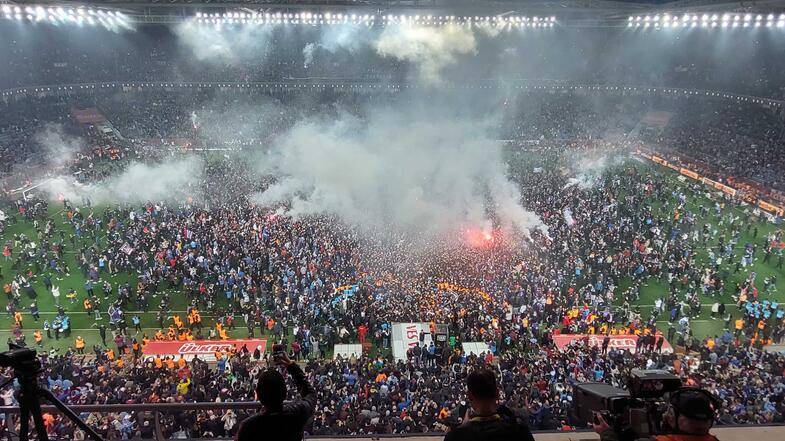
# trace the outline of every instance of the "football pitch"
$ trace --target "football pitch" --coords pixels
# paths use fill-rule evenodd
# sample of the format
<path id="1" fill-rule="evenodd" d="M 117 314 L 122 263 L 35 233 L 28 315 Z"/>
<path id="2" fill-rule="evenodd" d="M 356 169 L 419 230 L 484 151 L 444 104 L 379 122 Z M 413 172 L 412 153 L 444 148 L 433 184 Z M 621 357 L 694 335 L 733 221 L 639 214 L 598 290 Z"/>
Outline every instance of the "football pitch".
<path id="1" fill-rule="evenodd" d="M 751 221 L 749 230 L 743 223 L 741 239 L 737 245 L 736 260 L 724 262 L 722 266 L 730 274 L 722 297 L 714 298 L 703 296 L 700 316 L 691 321 L 696 338 L 721 334 L 725 324 L 724 320 L 713 320 L 710 315 L 711 305 L 718 299 L 724 303 L 735 319 L 740 314 L 731 295 L 735 284 L 745 279 L 749 270 L 757 272 L 756 282 L 759 287 L 764 278 L 776 276 L 776 292 L 767 299 L 785 303 L 785 271 L 777 268 L 777 255 L 772 256 L 770 262 L 763 262 L 763 246 L 766 235 L 780 227 L 762 218 Z M 76 337 L 81 336 L 85 339 L 88 351 L 95 344 L 102 344 L 95 323 L 108 324 L 107 308 L 110 301 L 101 301 L 102 320 L 98 321 L 84 310 L 83 301 L 86 297 L 85 284 L 86 278 L 76 261 L 76 250 L 94 245 L 92 238 L 76 238 L 76 248 L 66 239 L 66 260 L 71 272 L 67 275 L 52 274 L 52 283 L 60 288 L 60 304 L 70 316 L 72 332 L 69 337 L 58 339 L 48 338 L 44 332 L 43 348 L 64 350 L 73 345 Z M 697 225 L 709 224 L 723 232 L 730 238 L 730 233 L 721 226 L 712 208 L 705 216 L 700 215 L 699 206 L 713 208 L 714 202 L 706 197 L 706 187 L 700 187 L 700 191 L 692 191 L 690 182 L 681 182 L 673 171 L 635 163 L 639 169 L 655 173 L 668 180 L 670 188 L 681 190 L 687 197 L 687 206 L 697 217 Z M 57 313 L 55 300 L 42 281 L 43 273 L 33 274 L 31 281 L 37 295 L 36 302 L 40 310 L 40 319 L 36 322 L 28 310 L 32 301 L 21 289 L 21 302 L 23 309 L 23 330 L 28 345 L 34 346 L 33 331 L 42 328 L 44 320 L 52 321 Z M 638 304 L 642 319 L 648 319 L 656 299 L 667 295 L 668 288 L 666 279 L 649 278 L 643 286 Z M 158 328 L 156 319 L 162 292 L 158 296 L 149 298 L 149 312 L 131 310 L 125 311 L 130 333 L 134 334 L 130 318 L 135 315 L 140 316 L 142 329 L 151 339 Z M 120 284 L 129 283 L 135 291 L 137 277 L 135 273 L 122 273 L 111 275 L 102 271 L 100 281 L 95 287 L 96 294 L 103 300 L 101 285 L 105 279 L 113 285 L 115 295 Z M 48 217 L 55 222 L 54 238 L 59 236 L 61 230 L 67 238 L 75 232 L 67 222 L 60 203 L 54 202 L 49 205 Z M 37 233 L 32 223 L 17 216 L 19 221 L 8 226 L 2 237 L 3 243 L 13 240 L 15 234 L 24 234 L 37 243 Z M 733 271 L 746 242 L 759 244 L 754 265 L 738 272 Z M 12 270 L 12 264 L 19 251 L 15 250 L 11 260 L 0 259 L 4 284 L 9 283 L 18 272 L 35 271 L 31 265 Z M 171 310 L 185 319 L 186 298 L 177 291 L 171 289 Z M 13 317 L 7 312 L 0 315 L 0 336 L 4 341 L 12 336 Z M 673 206 L 664 201 L 650 200 L 648 202 L 661 217 L 671 218 Z M 235 315 L 237 330 L 228 331 L 229 337 L 242 338 L 248 336 L 243 318 Z M 734 207 L 742 222 L 747 223 L 752 207 Z M 217 317 L 212 317 L 208 311 L 201 311 L 205 328 L 213 326 Z M 708 249 L 700 249 L 696 258 L 699 264 L 706 265 L 708 261 Z M 616 289 L 617 303 L 621 303 L 619 294 L 632 283 L 627 279 Z M 659 328 L 664 331 L 668 329 L 667 312 L 660 316 Z M 78 295 L 72 303 L 65 296 L 72 287 Z M 97 247 L 105 246 L 105 231 L 99 235 Z M 226 306 L 226 299 L 222 296 L 217 296 L 219 306 Z M 107 343 L 113 347 L 111 332 L 107 332 Z M 8 214 L 14 211 L 13 207 L 5 205 L 4 209 Z M 719 234 L 710 241 L 709 246 L 716 245 Z M 94 208 L 95 215 L 100 215 L 102 208 Z M 165 326 L 171 324 L 173 320 L 167 319 Z M 4 308 L 8 302 L 7 297 L 3 303 Z"/>

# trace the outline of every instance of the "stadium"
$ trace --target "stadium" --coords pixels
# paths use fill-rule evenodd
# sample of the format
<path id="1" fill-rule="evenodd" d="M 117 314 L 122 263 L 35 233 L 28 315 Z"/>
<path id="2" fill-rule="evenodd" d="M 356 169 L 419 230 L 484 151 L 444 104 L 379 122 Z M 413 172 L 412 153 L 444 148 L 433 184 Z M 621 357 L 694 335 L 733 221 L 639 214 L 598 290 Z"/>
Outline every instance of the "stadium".
<path id="1" fill-rule="evenodd" d="M 691 435 L 680 418 L 703 420 L 718 439 L 785 439 L 785 235 L 785 2 L 648 1 L 378 0 L 314 1 L 208 0 L 0 1 L 0 279 L 5 295 L 0 334 L 9 352 L 0 353 L 0 440 L 145 439 L 519 439 L 476 429 L 491 427 L 534 433 L 534 440 L 628 439 L 626 429 L 647 437 Z M 270 402 L 272 383 L 283 388 L 286 404 Z M 625 395 L 620 407 L 600 390 Z M 492 393 L 478 393 L 483 378 L 493 385 Z M 295 408 L 303 419 L 277 420 Z M 636 380 L 659 381 L 652 392 Z M 647 431 L 632 421 L 643 411 Z M 692 415 L 706 401 L 710 415 Z"/>

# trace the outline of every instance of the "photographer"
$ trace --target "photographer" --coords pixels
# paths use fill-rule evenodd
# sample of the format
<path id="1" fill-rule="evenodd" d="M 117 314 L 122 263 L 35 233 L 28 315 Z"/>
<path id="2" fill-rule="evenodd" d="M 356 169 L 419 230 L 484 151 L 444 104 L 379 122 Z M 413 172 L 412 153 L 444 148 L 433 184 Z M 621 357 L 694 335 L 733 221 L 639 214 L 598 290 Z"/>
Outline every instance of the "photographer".
<path id="1" fill-rule="evenodd" d="M 304 426 L 313 414 L 317 397 L 316 391 L 308 382 L 301 368 L 289 359 L 285 352 L 276 350 L 274 357 L 276 364 L 285 368 L 296 384 L 302 400 L 284 403 L 287 393 L 286 383 L 283 375 L 275 368 L 269 368 L 260 375 L 256 389 L 257 398 L 263 406 L 259 413 L 243 421 L 236 436 L 236 441 L 250 441 L 259 439 L 263 435 L 265 439 L 286 440 L 302 440 Z"/>
<path id="2" fill-rule="evenodd" d="M 719 400 L 708 392 L 695 388 L 681 388 L 671 395 L 667 408 L 662 416 L 662 433 L 644 439 L 656 441 L 719 441 L 709 431 L 713 425 L 716 410 L 719 406 Z M 594 429 L 600 436 L 602 441 L 617 441 L 621 438 L 616 432 L 599 413 L 595 413 Z"/>
<path id="3" fill-rule="evenodd" d="M 461 441 L 465 440 L 480 441 L 535 441 L 528 427 L 517 422 L 511 410 L 504 406 L 498 405 L 497 401 L 499 396 L 495 373 L 487 369 L 480 369 L 469 374 L 467 381 L 468 397 L 471 404 L 471 409 L 467 409 L 464 414 L 463 423 L 449 432 L 445 437 L 445 441 Z"/>

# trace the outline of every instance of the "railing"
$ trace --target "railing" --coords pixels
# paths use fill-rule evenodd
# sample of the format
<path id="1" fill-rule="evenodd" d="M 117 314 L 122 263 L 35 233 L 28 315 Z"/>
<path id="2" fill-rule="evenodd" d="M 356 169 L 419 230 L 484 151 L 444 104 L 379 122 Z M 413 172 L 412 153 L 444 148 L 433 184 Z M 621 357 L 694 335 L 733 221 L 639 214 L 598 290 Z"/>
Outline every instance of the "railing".
<path id="1" fill-rule="evenodd" d="M 299 91 L 326 89 L 334 89 L 348 91 L 379 92 L 392 92 L 424 88 L 416 83 L 383 81 L 363 79 L 310 77 L 306 78 L 291 78 L 281 81 L 245 82 L 166 82 L 158 81 L 81 83 L 33 86 L 0 90 L 0 99 L 21 98 L 32 96 L 51 96 L 98 92 L 102 90 L 115 91 L 165 90 L 173 92 L 216 88 L 230 90 Z M 678 97 L 703 97 L 725 99 L 779 108 L 785 106 L 785 101 L 761 97 L 714 90 L 658 87 L 631 85 L 585 84 L 546 79 L 510 79 L 503 82 L 492 80 L 478 80 L 471 82 L 456 84 L 446 84 L 441 88 L 452 89 L 495 89 L 559 91 L 578 91 L 600 93 L 645 94 L 654 94 Z"/>
<path id="2" fill-rule="evenodd" d="M 147 440 L 163 441 L 168 439 L 163 435 L 162 418 L 164 414 L 179 412 L 219 410 L 254 410 L 259 408 L 259 402 L 207 402 L 203 403 L 170 403 L 136 404 L 86 405 L 73 405 L 68 408 L 78 413 L 152 412 L 154 416 L 154 438 L 140 438 Z M 744 441 L 753 438 L 763 441 L 772 441 L 785 439 L 785 424 L 774 423 L 758 425 L 729 425 L 715 426 L 712 432 L 724 441 Z M 307 439 L 366 439 L 370 440 L 399 438 L 414 439 L 425 441 L 443 440 L 444 433 L 438 432 L 419 432 L 421 433 L 350 435 L 320 435 L 306 436 Z M 597 435 L 591 430 L 583 429 L 570 431 L 533 431 L 537 440 L 550 441 L 572 441 L 578 439 L 596 439 Z M 4 415 L 9 428 L 13 428 L 17 415 L 21 412 L 18 406 L 0 406 L 0 414 Z M 46 413 L 59 413 L 58 409 L 53 406 L 41 405 L 42 411 Z M 198 438 L 201 439 L 226 440 L 230 438 Z M 17 434 L 13 434 L 13 441 L 18 440 Z M 755 432 L 754 436 L 750 432 Z"/>

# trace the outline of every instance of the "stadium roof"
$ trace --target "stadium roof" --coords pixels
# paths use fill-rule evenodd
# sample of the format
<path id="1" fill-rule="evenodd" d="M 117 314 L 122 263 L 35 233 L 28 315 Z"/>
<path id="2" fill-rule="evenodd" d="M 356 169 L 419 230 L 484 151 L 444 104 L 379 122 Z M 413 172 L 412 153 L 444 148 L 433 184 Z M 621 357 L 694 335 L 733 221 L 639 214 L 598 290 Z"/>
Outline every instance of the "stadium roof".
<path id="1" fill-rule="evenodd" d="M 157 23 L 174 22 L 192 16 L 196 12 L 248 11 L 303 10 L 315 12 L 332 11 L 356 11 L 369 14 L 404 13 L 442 12 L 458 15 L 494 15 L 513 14 L 551 16 L 555 14 L 562 24 L 566 24 L 565 19 L 574 23 L 601 23 L 604 19 L 617 20 L 635 14 L 666 12 L 745 12 L 771 13 L 785 12 L 785 0 L 733 1 L 729 2 L 705 0 L 480 0 L 269 0 L 86 0 L 79 1 L 59 0 L 0 0 L 0 4 L 13 4 L 24 6 L 33 4 L 70 6 L 74 7 L 79 5 L 120 10 L 126 13 L 139 23 Z"/>

